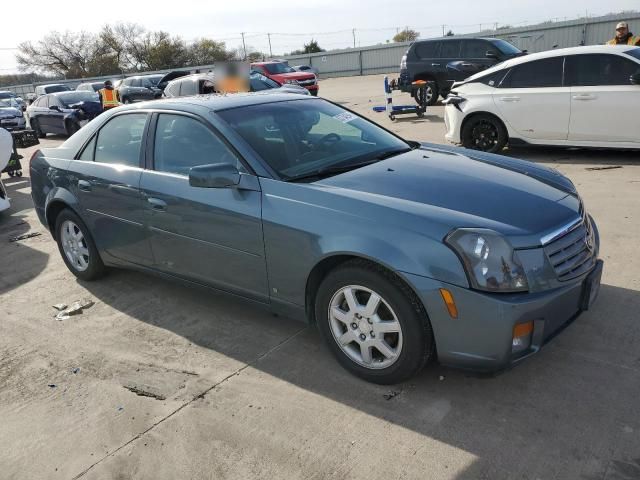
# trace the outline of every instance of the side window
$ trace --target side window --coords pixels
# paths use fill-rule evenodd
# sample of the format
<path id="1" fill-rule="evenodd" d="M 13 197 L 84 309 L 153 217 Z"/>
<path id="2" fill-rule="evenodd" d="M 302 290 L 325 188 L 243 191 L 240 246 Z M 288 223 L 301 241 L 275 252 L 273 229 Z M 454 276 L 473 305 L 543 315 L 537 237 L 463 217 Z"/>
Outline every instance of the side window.
<path id="1" fill-rule="evenodd" d="M 423 42 L 416 42 L 415 47 L 415 53 L 418 58 L 423 59 L 427 59 L 438 58 L 439 48 L 442 42 L 434 41 L 425 41 Z"/>
<path id="2" fill-rule="evenodd" d="M 95 161 L 104 163 L 115 164 L 120 164 L 135 167 L 140 166 L 140 152 L 144 129 L 147 118 L 147 114 L 140 113 L 138 114 L 129 114 L 116 116 L 100 129 L 96 142 L 95 157 Z"/>
<path id="3" fill-rule="evenodd" d="M 49 97 L 45 95 L 46 96 L 41 97 L 40 102 L 38 106 L 44 108 L 48 108 L 49 104 Z"/>
<path id="4" fill-rule="evenodd" d="M 81 154 L 78 158 L 78 160 L 87 161 L 93 161 L 94 159 L 94 154 L 96 141 L 96 137 L 94 134 L 94 136 L 91 140 L 85 147 Z"/>
<path id="5" fill-rule="evenodd" d="M 563 57 L 555 57 L 524 63 L 511 68 L 507 76 L 503 81 L 501 86 L 504 88 L 528 88 L 557 87 L 562 86 L 563 68 Z"/>
<path id="6" fill-rule="evenodd" d="M 218 163 L 230 163 L 240 167 L 241 165 L 237 156 L 220 138 L 200 122 L 192 118 L 180 115 L 166 114 L 159 114 L 155 135 L 154 156 L 154 170 L 184 175 L 188 175 L 190 168 L 197 166 Z"/>
<path id="7" fill-rule="evenodd" d="M 442 43 L 440 54 L 440 58 L 459 58 L 460 56 L 461 41 L 457 40 L 449 40 L 440 42 Z"/>
<path id="8" fill-rule="evenodd" d="M 63 106 L 59 99 L 54 96 L 48 97 L 49 99 L 49 107 L 53 106 L 57 106 L 61 108 L 63 107 Z"/>
<path id="9" fill-rule="evenodd" d="M 195 95 L 199 93 L 196 91 L 197 82 L 194 82 L 194 81 L 190 79 L 180 82 L 180 96 L 184 96 Z"/>
<path id="10" fill-rule="evenodd" d="M 487 59 L 486 55 L 487 51 L 491 51 L 497 54 L 496 49 L 492 47 L 491 43 L 480 40 L 463 40 L 462 43 L 462 50 L 461 57 L 467 59 Z"/>
<path id="11" fill-rule="evenodd" d="M 567 64 L 566 68 L 567 76 L 567 84 L 573 86 L 595 86 L 630 85 L 630 76 L 636 73 L 640 73 L 640 66 L 632 61 L 616 55 L 608 54 L 585 54 L 583 55 L 575 55 L 567 57 Z"/>
<path id="12" fill-rule="evenodd" d="M 486 75 L 475 80 L 475 82 L 481 83 L 495 88 L 499 87 L 501 82 L 507 73 L 507 69 L 503 69 L 496 72 Z"/>

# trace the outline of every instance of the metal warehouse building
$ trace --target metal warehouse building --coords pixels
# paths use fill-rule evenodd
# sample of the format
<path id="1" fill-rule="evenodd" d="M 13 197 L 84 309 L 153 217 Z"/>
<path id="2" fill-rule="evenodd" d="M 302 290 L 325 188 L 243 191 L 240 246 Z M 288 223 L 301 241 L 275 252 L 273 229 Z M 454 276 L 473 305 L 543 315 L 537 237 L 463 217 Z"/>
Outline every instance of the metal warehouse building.
<path id="1" fill-rule="evenodd" d="M 574 20 L 558 22 L 549 22 L 521 28 L 505 28 L 494 30 L 486 30 L 457 36 L 462 37 L 493 37 L 507 40 L 519 48 L 533 53 L 551 49 L 588 45 L 603 44 L 614 36 L 616 24 L 621 21 L 627 21 L 632 32 L 640 35 L 640 12 L 632 12 L 596 17 L 587 17 Z M 298 55 L 285 57 L 291 65 L 307 64 L 317 68 L 323 77 L 346 76 L 392 72 L 398 70 L 400 59 L 409 46 L 411 42 L 402 43 L 384 44 L 368 47 L 345 49 L 313 54 Z"/>

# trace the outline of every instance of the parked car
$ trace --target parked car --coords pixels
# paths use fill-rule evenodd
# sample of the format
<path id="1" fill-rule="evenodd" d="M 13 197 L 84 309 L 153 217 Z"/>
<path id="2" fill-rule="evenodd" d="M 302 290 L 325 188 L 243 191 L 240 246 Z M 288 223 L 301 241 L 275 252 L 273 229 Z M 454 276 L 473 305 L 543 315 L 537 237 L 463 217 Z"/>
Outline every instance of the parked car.
<path id="1" fill-rule="evenodd" d="M 102 107 L 97 94 L 92 92 L 78 91 L 60 92 L 44 95 L 38 98 L 27 109 L 30 126 L 40 137 L 45 137 L 47 133 L 61 134 L 71 136 L 83 126 L 102 112 Z"/>
<path id="2" fill-rule="evenodd" d="M 291 67 L 297 71 L 303 72 L 307 72 L 312 73 L 317 76 L 319 72 L 317 68 L 309 66 L 310 65 L 300 65 L 296 66 Z"/>
<path id="3" fill-rule="evenodd" d="M 0 127 L 9 131 L 14 130 L 21 130 L 26 128 L 26 121 L 22 109 L 13 98 L 2 100 L 0 100 Z"/>
<path id="4" fill-rule="evenodd" d="M 26 105 L 23 99 L 15 94 L 14 92 L 10 91 L 0 91 L 0 100 L 7 101 L 12 104 L 11 106 L 15 105 L 18 109 L 22 111 L 26 110 Z"/>
<path id="5" fill-rule="evenodd" d="M 59 92 L 69 91 L 73 90 L 67 85 L 63 84 L 49 84 L 47 85 L 38 85 L 35 89 L 35 93 L 36 97 L 47 94 Z"/>
<path id="6" fill-rule="evenodd" d="M 216 76 L 212 73 L 199 73 L 178 78 L 169 82 L 164 90 L 164 96 L 170 98 L 197 95 L 217 93 L 216 86 Z M 258 72 L 251 72 L 249 78 L 249 87 L 251 92 L 264 91 L 271 91 L 281 93 L 293 93 L 309 95 L 309 91 L 298 85 L 289 84 L 282 86 L 277 82 L 266 77 Z"/>
<path id="7" fill-rule="evenodd" d="M 141 101 L 156 99 L 162 97 L 162 91 L 157 85 L 164 76 L 163 74 L 155 74 L 153 75 L 144 75 L 125 78 L 116 87 L 121 102 L 125 104 Z"/>
<path id="8" fill-rule="evenodd" d="M 52 233 L 67 267 L 81 280 L 96 280 L 108 266 L 141 269 L 237 295 L 280 313 L 315 323 L 339 363 L 358 376 L 379 383 L 397 383 L 417 373 L 429 359 L 438 359 L 442 364 L 488 371 L 509 367 L 533 354 L 596 299 L 602 270 L 598 231 L 571 181 L 556 171 L 537 164 L 469 150 L 406 141 L 341 106 L 310 96 L 245 94 L 148 102 L 143 109 L 125 106 L 104 113 L 58 148 L 43 148 L 31 157 L 30 168 L 32 196 L 39 219 Z"/>
<path id="9" fill-rule="evenodd" d="M 459 81 L 501 62 L 525 54 L 520 50 L 504 40 L 492 38 L 452 38 L 419 40 L 411 44 L 401 61 L 399 84 L 402 90 L 407 92 L 411 91 L 411 83 L 417 80 L 431 81 L 426 90 L 427 104 L 432 105 L 436 103 L 439 96 L 446 98 L 454 81 Z"/>
<path id="10" fill-rule="evenodd" d="M 10 208 L 10 200 L 1 178 L 3 169 L 7 166 L 13 152 L 13 137 L 5 130 L 7 129 L 0 128 L 0 213 Z"/>
<path id="11" fill-rule="evenodd" d="M 82 91 L 97 92 L 101 89 L 104 88 L 104 81 L 100 81 L 96 82 L 88 82 L 79 84 L 76 88 L 76 91 Z"/>
<path id="12" fill-rule="evenodd" d="M 274 61 L 268 61 L 266 62 L 257 62 L 250 65 L 251 69 L 258 71 L 267 77 L 283 85 L 288 84 L 300 85 L 308 90 L 312 95 L 317 96 L 319 88 L 316 76 L 312 73 L 302 72 L 298 72 L 284 62 Z"/>
<path id="13" fill-rule="evenodd" d="M 511 146 L 522 144 L 591 147 L 640 148 L 640 130 L 637 125 L 638 107 L 640 103 L 640 48 L 624 46 L 589 46 L 547 51 L 513 59 L 454 85 L 445 107 L 446 140 L 471 148 L 498 153 L 508 142 Z"/>

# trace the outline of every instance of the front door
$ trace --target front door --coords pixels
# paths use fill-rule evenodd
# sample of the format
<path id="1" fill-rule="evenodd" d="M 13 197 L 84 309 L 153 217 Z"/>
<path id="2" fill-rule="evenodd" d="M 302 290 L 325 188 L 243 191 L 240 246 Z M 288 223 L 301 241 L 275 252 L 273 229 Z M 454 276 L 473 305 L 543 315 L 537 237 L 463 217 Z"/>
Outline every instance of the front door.
<path id="1" fill-rule="evenodd" d="M 567 140 L 570 110 L 570 88 L 563 86 L 563 57 L 553 57 L 545 59 L 524 63 L 512 68 L 493 94 L 495 104 L 502 116 L 520 138 L 526 139 L 549 140 Z"/>
<path id="2" fill-rule="evenodd" d="M 149 227 L 155 267 L 164 272 L 261 301 L 268 301 L 268 292 L 261 217 L 261 194 L 257 177 L 243 174 L 242 188 L 203 188 L 190 186 L 188 176 L 191 166 L 230 162 L 244 170 L 238 155 L 213 130 L 210 126 L 197 117 L 163 113 L 155 116 L 152 128 L 155 133 L 152 168 L 144 171 L 141 180 L 141 189 L 146 198 L 146 222 Z"/>
<path id="3" fill-rule="evenodd" d="M 630 79 L 631 75 L 640 73 L 640 64 L 615 54 L 584 54 L 567 57 L 566 69 L 568 82 L 571 86 L 571 116 L 569 128 L 569 140 L 603 142 L 628 142 L 640 144 L 640 129 L 638 125 L 638 113 L 640 105 L 640 86 L 631 84 Z"/>
<path id="4" fill-rule="evenodd" d="M 142 172 L 143 152 L 141 147 L 148 113 L 131 113 L 116 116 L 103 126 L 83 150 L 77 159 L 71 161 L 68 169 L 72 174 L 70 183 L 72 191 L 79 200 L 84 219 L 88 224 L 99 250 L 107 253 L 119 259 L 143 265 L 151 265 L 152 259 L 148 237 L 148 233 L 143 224 L 144 220 L 143 199 L 139 189 L 139 185 Z"/>

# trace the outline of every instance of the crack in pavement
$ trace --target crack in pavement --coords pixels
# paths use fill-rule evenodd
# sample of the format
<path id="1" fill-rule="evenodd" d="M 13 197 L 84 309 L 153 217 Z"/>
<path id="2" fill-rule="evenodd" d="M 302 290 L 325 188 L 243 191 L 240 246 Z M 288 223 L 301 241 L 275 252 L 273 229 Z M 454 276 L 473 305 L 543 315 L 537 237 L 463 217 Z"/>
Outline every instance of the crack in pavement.
<path id="1" fill-rule="evenodd" d="M 296 337 L 303 332 L 307 330 L 309 326 L 305 324 L 305 327 L 297 331 L 293 334 L 285 339 L 251 362 L 244 365 L 224 378 L 195 396 L 190 400 L 183 404 L 167 415 L 117 448 L 100 459 L 72 478 L 72 480 L 77 480 L 83 477 L 96 466 L 108 458 L 113 456 L 126 447 L 142 437 L 162 423 L 169 419 L 197 400 L 204 398 L 209 392 L 233 377 L 239 374 L 245 369 L 254 365 L 270 354 Z"/>

